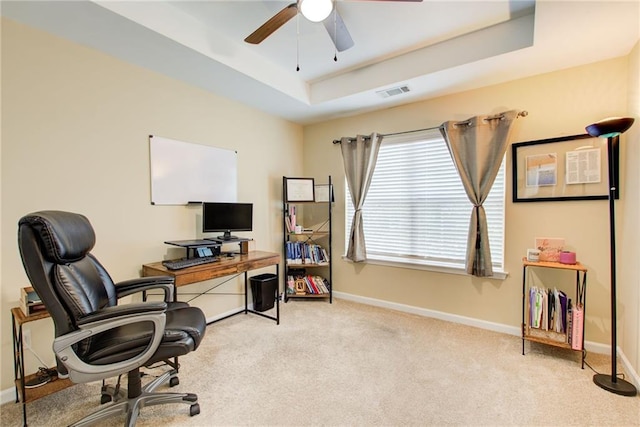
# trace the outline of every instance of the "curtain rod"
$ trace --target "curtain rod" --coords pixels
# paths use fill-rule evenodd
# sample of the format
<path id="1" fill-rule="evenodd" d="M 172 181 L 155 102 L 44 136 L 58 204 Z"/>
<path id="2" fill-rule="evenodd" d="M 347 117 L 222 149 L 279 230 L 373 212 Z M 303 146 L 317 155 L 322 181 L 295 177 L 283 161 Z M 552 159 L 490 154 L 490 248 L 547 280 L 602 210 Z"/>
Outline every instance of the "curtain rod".
<path id="1" fill-rule="evenodd" d="M 403 134 L 419 132 L 431 130 L 440 129 L 443 125 L 413 130 L 392 133 L 384 134 L 380 134 L 382 137 L 399 135 Z M 486 117 L 485 120 L 490 120 L 503 119 L 505 114 L 498 114 L 498 115 Z M 518 112 L 517 117 L 526 117 L 529 113 L 525 110 Z M 469 119 L 468 121 L 460 122 L 456 123 L 456 125 L 468 125 L 471 123 Z M 342 140 L 333 140 L 333 144 L 340 144 Z M 355 141 L 357 138 L 349 138 L 349 142 Z M 366 136 L 364 138 L 365 140 L 370 139 L 370 137 Z"/>

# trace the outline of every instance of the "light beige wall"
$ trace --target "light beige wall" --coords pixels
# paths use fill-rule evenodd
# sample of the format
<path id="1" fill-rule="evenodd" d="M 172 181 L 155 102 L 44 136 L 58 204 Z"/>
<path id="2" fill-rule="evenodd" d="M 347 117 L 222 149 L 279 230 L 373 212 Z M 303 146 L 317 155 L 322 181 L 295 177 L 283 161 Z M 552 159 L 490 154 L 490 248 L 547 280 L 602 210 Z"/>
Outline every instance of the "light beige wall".
<path id="1" fill-rule="evenodd" d="M 608 206 L 606 201 L 511 203 L 511 157 L 509 149 L 507 157 L 507 183 L 505 265 L 509 275 L 505 281 L 365 264 L 350 264 L 334 256 L 334 290 L 342 292 L 518 327 L 521 321 L 522 258 L 536 237 L 564 237 L 568 247 L 577 252 L 579 260 L 588 267 L 586 340 L 609 344 L 609 320 Z M 605 117 L 627 114 L 627 58 L 621 58 L 524 79 L 481 89 L 305 127 L 305 173 L 317 177 L 330 173 L 334 179 L 336 191 L 334 254 L 344 252 L 344 175 L 339 145 L 332 145 L 332 140 L 344 136 L 373 132 L 388 133 L 437 126 L 448 120 L 460 120 L 479 114 L 489 114 L 511 109 L 528 110 L 529 116 L 516 121 L 512 142 L 535 140 L 584 133 L 586 125 Z M 637 305 L 637 299 L 629 304 Z"/>
<path id="2" fill-rule="evenodd" d="M 633 126 L 626 134 L 624 162 L 627 167 L 623 177 L 624 198 L 620 200 L 618 220 L 619 251 L 618 308 L 618 344 L 622 351 L 636 371 L 640 373 L 640 265 L 638 261 L 640 257 L 640 183 L 640 149 L 640 43 L 638 43 L 629 55 L 628 70 L 629 79 L 628 92 L 628 115 L 637 119 Z"/>
<path id="3" fill-rule="evenodd" d="M 4 19 L 2 23 L 2 205 L 1 218 L 2 244 L 1 249 L 2 377 L 0 389 L 12 388 L 13 375 L 9 308 L 17 305 L 20 287 L 29 285 L 19 257 L 16 242 L 17 221 L 23 214 L 42 209 L 72 210 L 87 215 L 96 230 L 97 242 L 94 252 L 116 281 L 139 276 L 142 264 L 163 259 L 169 253 L 164 241 L 193 238 L 199 234 L 199 208 L 182 206 L 150 206 L 148 134 L 156 135 L 238 151 L 238 200 L 254 203 L 254 231 L 248 235 L 254 238 L 257 249 L 281 252 L 281 179 L 283 175 L 298 176 L 302 175 L 302 127 L 95 51 Z M 49 363 L 52 359 L 50 349 L 52 335 L 51 320 L 47 319 L 29 324 L 38 353 Z M 238 297 L 204 297 L 194 301 L 210 317 L 241 305 Z M 27 367 L 36 370 L 39 363 L 28 353 Z"/>

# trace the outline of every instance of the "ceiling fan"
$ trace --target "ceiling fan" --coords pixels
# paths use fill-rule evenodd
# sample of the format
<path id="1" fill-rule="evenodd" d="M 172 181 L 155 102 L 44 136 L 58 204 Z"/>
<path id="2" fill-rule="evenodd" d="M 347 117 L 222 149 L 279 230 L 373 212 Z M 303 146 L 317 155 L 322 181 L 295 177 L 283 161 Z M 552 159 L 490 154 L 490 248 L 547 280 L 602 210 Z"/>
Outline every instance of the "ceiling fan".
<path id="1" fill-rule="evenodd" d="M 334 4 L 336 0 L 298 0 L 294 3 L 291 3 L 280 11 L 247 37 L 245 38 L 245 42 L 253 44 L 259 44 L 300 12 L 304 17 L 313 22 L 322 22 L 338 51 L 341 52 L 352 47 L 354 43 L 343 21 Z M 354 1 L 385 1 L 408 2 L 422 2 L 422 0 L 351 0 Z"/>

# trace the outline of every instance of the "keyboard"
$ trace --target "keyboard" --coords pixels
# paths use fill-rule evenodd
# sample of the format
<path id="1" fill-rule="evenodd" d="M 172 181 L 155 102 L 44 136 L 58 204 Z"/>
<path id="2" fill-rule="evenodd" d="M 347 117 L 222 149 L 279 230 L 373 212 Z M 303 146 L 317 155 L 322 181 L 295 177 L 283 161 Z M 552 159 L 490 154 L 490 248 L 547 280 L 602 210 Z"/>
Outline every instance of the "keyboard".
<path id="1" fill-rule="evenodd" d="M 209 257 L 204 257 L 183 259 L 162 261 L 162 263 L 167 269 L 172 270 L 177 270 L 195 266 L 214 262 L 219 261 L 219 257 L 215 256 L 211 256 Z"/>

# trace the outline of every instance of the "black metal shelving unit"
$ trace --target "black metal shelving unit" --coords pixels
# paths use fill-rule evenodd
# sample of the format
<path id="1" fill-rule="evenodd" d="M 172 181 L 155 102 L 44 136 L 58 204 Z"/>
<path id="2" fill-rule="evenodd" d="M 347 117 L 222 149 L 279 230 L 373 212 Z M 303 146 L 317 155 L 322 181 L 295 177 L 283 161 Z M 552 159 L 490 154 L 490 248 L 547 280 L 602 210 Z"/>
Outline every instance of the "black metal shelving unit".
<path id="1" fill-rule="evenodd" d="M 283 245 L 284 273 L 282 277 L 285 303 L 291 298 L 300 299 L 328 299 L 332 303 L 333 282 L 332 277 L 332 218 L 333 188 L 331 178 L 329 175 L 327 183 L 315 183 L 316 187 L 326 187 L 328 196 L 327 200 L 317 201 L 289 201 L 287 194 L 287 179 L 301 179 L 283 176 L 283 190 L 282 194 L 283 208 Z M 323 248 L 328 256 L 328 261 L 324 263 L 304 262 L 296 264 L 287 248 L 292 243 L 297 243 L 304 245 L 318 245 Z M 293 276 L 301 277 L 306 275 L 319 276 L 326 280 L 327 292 L 317 293 L 309 292 L 308 288 L 304 293 L 293 290 L 288 282 L 288 277 Z M 293 230 L 289 230 L 288 223 L 291 219 L 290 210 L 293 206 L 297 210 L 296 223 L 311 223 L 315 225 L 298 233 Z"/>

